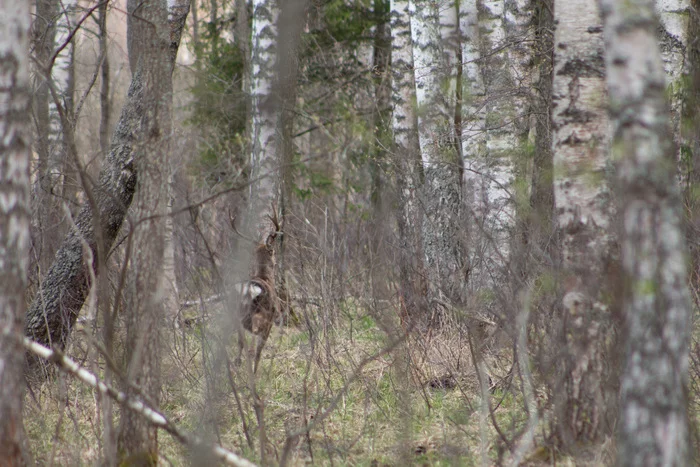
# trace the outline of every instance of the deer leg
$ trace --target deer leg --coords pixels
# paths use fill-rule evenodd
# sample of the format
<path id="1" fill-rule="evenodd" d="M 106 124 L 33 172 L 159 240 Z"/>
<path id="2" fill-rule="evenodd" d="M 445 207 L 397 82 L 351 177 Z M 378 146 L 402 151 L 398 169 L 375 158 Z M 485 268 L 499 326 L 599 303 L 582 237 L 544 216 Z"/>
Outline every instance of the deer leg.
<path id="1" fill-rule="evenodd" d="M 257 347 L 255 356 L 254 367 L 254 373 L 256 373 L 259 361 L 260 360 L 263 348 L 265 345 L 270 333 L 271 329 L 271 321 L 265 324 L 267 325 L 262 329 L 261 335 L 256 336 L 257 342 Z"/>
<path id="2" fill-rule="evenodd" d="M 266 342 L 266 339 L 261 336 L 256 336 L 257 343 L 257 347 L 255 352 L 254 369 L 254 373 L 257 373 L 257 370 L 258 366 L 261 356 L 263 348 Z"/>
<path id="3" fill-rule="evenodd" d="M 234 362 L 237 367 L 240 367 L 242 360 L 242 356 L 245 345 L 245 337 L 244 333 L 240 328 L 238 331 L 238 346 L 239 350 L 238 355 Z"/>

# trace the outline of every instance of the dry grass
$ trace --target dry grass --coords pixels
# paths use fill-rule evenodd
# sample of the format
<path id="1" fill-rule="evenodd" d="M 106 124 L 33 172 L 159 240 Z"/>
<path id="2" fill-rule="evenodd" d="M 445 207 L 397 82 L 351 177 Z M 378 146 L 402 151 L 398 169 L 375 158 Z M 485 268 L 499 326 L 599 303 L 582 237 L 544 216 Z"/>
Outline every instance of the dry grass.
<path id="1" fill-rule="evenodd" d="M 312 424 L 309 434 L 298 437 L 289 465 L 341 465 L 374 466 L 403 464 L 414 465 L 497 465 L 509 462 L 507 443 L 516 443 L 528 420 L 520 389 L 519 377 L 510 372 L 513 360 L 510 350 L 490 351 L 487 358 L 493 387 L 488 395 L 494 415 L 480 424 L 481 394 L 466 335 L 457 326 L 424 338 L 410 337 L 390 353 L 380 354 L 392 340 L 368 309 L 347 302 L 342 313 L 324 317 L 321 309 L 309 310 L 300 328 L 274 328 L 263 355 L 253 388 L 264 402 L 265 433 L 267 438 L 266 464 L 278 464 L 287 436 Z M 256 462 L 260 462 L 260 438 L 247 365 L 233 366 L 238 348 L 234 338 L 219 335 L 226 332 L 223 309 L 211 310 L 213 317 L 188 329 L 170 330 L 162 358 L 162 411 L 180 426 L 216 442 Z M 100 401 L 96 394 L 72 380 L 61 377 L 34 391 L 34 397 L 27 397 L 25 413 L 30 448 L 40 465 L 94 465 L 100 462 L 102 427 Z M 165 465 L 202 465 L 206 460 L 188 452 L 167 434 L 160 434 L 160 464 Z M 541 414 L 534 448 L 530 449 L 522 465 L 550 465 L 555 454 L 543 441 L 548 419 Z M 70 351 L 78 358 L 90 347 L 78 339 Z M 545 406 L 544 391 L 537 390 L 538 405 Z M 244 433 L 244 422 L 252 443 L 252 449 Z M 573 461 L 557 458 L 558 466 Z M 239 411 L 235 393 L 242 403 Z M 119 410 L 115 409 L 117 427 Z"/>

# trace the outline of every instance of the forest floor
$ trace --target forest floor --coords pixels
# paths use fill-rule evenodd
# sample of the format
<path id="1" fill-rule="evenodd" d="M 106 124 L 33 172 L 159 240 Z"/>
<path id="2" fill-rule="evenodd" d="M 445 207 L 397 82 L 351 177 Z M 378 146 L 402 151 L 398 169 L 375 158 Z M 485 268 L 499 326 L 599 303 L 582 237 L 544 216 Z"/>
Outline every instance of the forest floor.
<path id="1" fill-rule="evenodd" d="M 248 364 L 235 365 L 239 345 L 223 320 L 226 315 L 220 308 L 208 319 L 168 332 L 163 353 L 161 411 L 180 427 L 219 444 L 255 462 L 277 466 L 290 433 L 300 435 L 292 438 L 289 465 L 341 465 L 364 466 L 425 465 L 512 465 L 514 452 L 523 445 L 519 465 L 604 465 L 611 446 L 607 446 L 584 463 L 560 458 L 547 448 L 548 410 L 540 410 L 537 420 L 530 421 L 523 396 L 521 377 L 514 370 L 512 351 L 505 347 L 488 359 L 490 369 L 486 379 L 489 409 L 484 403 L 467 336 L 454 328 L 417 339 L 390 335 L 367 309 L 355 303 L 344 303 L 333 316 L 324 316 L 321 308 L 309 311 L 298 327 L 275 327 L 265 348 L 257 375 L 251 380 Z M 26 399 L 25 417 L 30 449 L 39 465 L 92 465 L 99 464 L 103 426 L 100 396 L 77 381 L 63 375 L 33 391 Z M 168 434 L 160 432 L 160 465 L 210 465 L 203 453 L 190 453 Z M 103 363 L 97 364 L 85 333 L 78 333 L 70 353 L 88 356 L 82 359 L 83 364 L 103 375 Z M 264 420 L 265 460 L 261 457 L 258 415 Z M 529 422 L 537 422 L 532 444 L 523 435 Z M 536 386 L 532 396 L 540 408 L 546 405 Z M 253 390 L 262 402 L 256 415 Z"/>

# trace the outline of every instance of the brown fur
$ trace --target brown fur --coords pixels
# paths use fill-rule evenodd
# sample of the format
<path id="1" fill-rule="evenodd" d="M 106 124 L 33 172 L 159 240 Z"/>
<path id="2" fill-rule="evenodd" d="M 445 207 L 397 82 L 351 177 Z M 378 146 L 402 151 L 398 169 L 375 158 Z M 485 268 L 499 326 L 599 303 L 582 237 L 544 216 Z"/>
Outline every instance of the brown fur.
<path id="1" fill-rule="evenodd" d="M 275 257 L 274 242 L 280 230 L 276 212 L 273 206 L 274 217 L 270 217 L 276 230 L 269 235 L 265 241 L 256 246 L 254 254 L 255 262 L 253 270 L 254 274 L 248 282 L 246 290 L 243 297 L 241 311 L 241 319 L 243 328 L 255 335 L 257 343 L 254 362 L 254 372 L 256 372 L 263 348 L 269 336 L 273 324 L 279 312 L 279 306 L 275 282 Z M 254 286 L 261 288 L 262 292 L 256 296 L 251 293 Z M 242 334 L 239 338 L 241 354 L 243 349 Z"/>

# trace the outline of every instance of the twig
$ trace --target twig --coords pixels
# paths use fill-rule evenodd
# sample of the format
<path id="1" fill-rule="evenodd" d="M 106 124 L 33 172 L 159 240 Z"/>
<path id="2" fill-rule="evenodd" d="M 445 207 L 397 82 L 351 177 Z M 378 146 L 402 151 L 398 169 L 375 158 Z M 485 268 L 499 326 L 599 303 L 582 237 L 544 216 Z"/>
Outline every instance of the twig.
<path id="1" fill-rule="evenodd" d="M 510 464 L 514 467 L 520 466 L 525 455 L 532 447 L 534 443 L 534 437 L 538 422 L 538 411 L 535 400 L 527 351 L 527 327 L 531 303 L 531 287 L 524 291 L 522 309 L 517 318 L 518 323 L 517 354 L 517 359 L 523 385 L 523 396 L 526 410 L 528 414 L 528 423 L 523 438 L 517 442 L 517 448 L 513 454 Z"/>
<path id="2" fill-rule="evenodd" d="M 167 432 L 180 442 L 192 448 L 208 448 L 215 457 L 227 464 L 239 467 L 257 467 L 253 463 L 218 445 L 208 445 L 202 440 L 194 435 L 186 433 L 169 421 L 167 417 L 155 409 L 151 408 L 142 401 L 132 396 L 116 390 L 98 379 L 94 374 L 81 366 L 58 350 L 52 350 L 25 337 L 22 342 L 26 350 L 37 356 L 53 363 L 60 369 L 100 392 L 141 415 L 153 425 Z"/>
<path id="3" fill-rule="evenodd" d="M 392 352 L 405 341 L 412 331 L 415 325 L 416 321 L 414 320 L 405 332 L 383 349 L 373 355 L 367 357 L 361 361 L 346 383 L 331 401 L 325 410 L 319 414 L 309 423 L 302 428 L 288 435 L 284 445 L 282 457 L 280 464 L 281 466 L 285 465 L 292 448 L 296 443 L 296 439 L 303 434 L 309 434 L 314 428 L 325 420 L 335 409 L 340 400 L 344 397 L 349 388 L 362 374 L 362 372 L 367 365 Z"/>
<path id="4" fill-rule="evenodd" d="M 224 294 L 216 294 L 207 298 L 190 300 L 183 301 L 180 305 L 181 309 L 192 307 L 194 306 L 207 304 L 220 302 L 224 298 Z"/>

